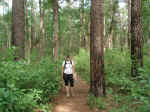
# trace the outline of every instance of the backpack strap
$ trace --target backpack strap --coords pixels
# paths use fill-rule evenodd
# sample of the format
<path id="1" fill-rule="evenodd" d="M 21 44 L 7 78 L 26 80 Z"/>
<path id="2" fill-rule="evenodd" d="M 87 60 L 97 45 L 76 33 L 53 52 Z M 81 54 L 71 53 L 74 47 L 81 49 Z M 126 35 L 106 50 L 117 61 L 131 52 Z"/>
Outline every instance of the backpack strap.
<path id="1" fill-rule="evenodd" d="M 67 63 L 65 59 L 64 70 L 66 67 L 66 65 Z M 70 63 L 72 66 L 72 61 L 70 59 Z"/>

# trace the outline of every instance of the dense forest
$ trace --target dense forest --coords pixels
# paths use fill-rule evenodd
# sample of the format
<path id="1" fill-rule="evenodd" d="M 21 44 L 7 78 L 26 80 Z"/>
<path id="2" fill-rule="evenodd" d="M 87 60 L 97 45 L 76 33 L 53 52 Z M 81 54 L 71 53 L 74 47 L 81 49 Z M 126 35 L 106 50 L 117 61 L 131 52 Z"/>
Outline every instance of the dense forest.
<path id="1" fill-rule="evenodd" d="M 71 56 L 75 63 L 75 69 L 79 77 L 86 83 L 89 88 L 89 92 L 87 92 L 86 102 L 91 110 L 98 109 L 98 112 L 150 112 L 150 44 L 150 0 L 0 0 L 0 112 L 67 112 L 69 111 L 52 111 L 55 106 L 54 102 L 56 98 L 61 92 L 61 88 L 63 88 L 61 73 L 62 62 L 68 54 Z M 76 110 L 70 112 L 81 112 Z"/>

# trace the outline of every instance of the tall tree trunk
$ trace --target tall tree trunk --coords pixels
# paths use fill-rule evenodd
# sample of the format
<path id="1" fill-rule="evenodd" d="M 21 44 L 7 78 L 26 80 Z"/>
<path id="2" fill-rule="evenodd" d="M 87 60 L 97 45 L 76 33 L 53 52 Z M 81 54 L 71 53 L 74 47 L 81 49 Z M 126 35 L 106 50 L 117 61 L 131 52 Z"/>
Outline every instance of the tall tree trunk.
<path id="1" fill-rule="evenodd" d="M 6 26 L 7 36 L 7 48 L 10 48 L 11 46 L 11 38 L 10 25 L 10 13 L 8 13 L 8 22 Z M 8 12 L 10 8 L 8 4 Z"/>
<path id="2" fill-rule="evenodd" d="M 5 24 L 7 23 L 4 23 L 5 31 L 6 31 L 7 41 L 7 48 L 10 48 L 10 34 L 9 27 L 9 23 Z M 9 20 L 8 19 L 8 21 L 9 21 Z"/>
<path id="3" fill-rule="evenodd" d="M 91 48 L 90 47 L 90 28 L 91 22 L 90 24 L 91 21 L 89 19 L 88 26 L 88 34 L 87 38 L 88 36 L 87 43 L 87 49 Z"/>
<path id="4" fill-rule="evenodd" d="M 130 50 L 131 46 L 131 32 L 130 34 L 131 28 L 131 0 L 127 0 L 128 6 L 128 47 Z"/>
<path id="5" fill-rule="evenodd" d="M 72 53 L 72 39 L 73 41 L 72 37 L 73 39 L 72 34 L 72 25 L 73 27 L 72 23 L 72 19 L 71 14 L 68 18 L 69 28 L 70 32 L 70 36 L 68 37 L 70 37 L 69 44 L 69 50 L 70 56 Z M 67 0 L 67 2 L 68 6 L 67 4 L 68 9 L 71 9 L 71 4 L 72 6 L 71 0 Z"/>
<path id="6" fill-rule="evenodd" d="M 42 0 L 39 0 L 40 10 L 40 44 L 39 45 L 40 49 L 39 47 L 40 53 L 40 59 L 43 55 L 44 57 L 44 31 L 45 33 L 44 24 L 44 15 L 43 2 Z"/>
<path id="7" fill-rule="evenodd" d="M 120 37 L 120 47 L 122 53 L 123 51 L 123 50 L 125 43 L 125 39 L 124 35 L 125 35 L 124 27 L 123 18 L 121 17 L 121 13 L 119 13 L 119 15 L 120 21 L 119 19 L 120 25 L 120 30 L 121 30 L 120 34 L 121 32 Z"/>
<path id="8" fill-rule="evenodd" d="M 115 32 L 113 32 L 113 39 L 112 37 L 113 48 L 116 48 L 117 46 L 117 36 Z"/>
<path id="9" fill-rule="evenodd" d="M 30 61 L 31 55 L 31 38 L 29 34 L 28 36 L 30 37 L 28 37 L 26 45 L 27 46 L 26 50 L 27 49 L 26 53 L 27 55 L 26 54 L 27 58 L 27 63 L 30 64 L 31 59 Z M 31 29 L 26 30 L 29 32 L 27 33 L 31 33 Z"/>
<path id="10" fill-rule="evenodd" d="M 25 17 L 24 6 L 25 0 L 13 0 L 12 3 L 13 7 L 12 8 L 12 43 L 15 47 L 16 45 L 16 56 L 15 60 L 25 59 L 24 58 L 24 43 L 25 37 L 24 39 L 25 31 Z"/>
<path id="11" fill-rule="evenodd" d="M 72 42 L 73 38 L 72 40 L 72 32 L 70 32 L 70 51 L 69 49 L 71 55 L 73 53 L 72 44 L 73 46 Z"/>
<path id="12" fill-rule="evenodd" d="M 85 36 L 84 23 L 84 18 L 85 20 L 84 13 L 84 0 L 80 0 L 80 40 L 81 46 L 82 48 L 86 48 L 86 40 Z"/>
<path id="13" fill-rule="evenodd" d="M 58 12 L 59 14 L 58 9 L 58 0 L 52 0 L 53 2 L 53 30 L 54 28 L 53 37 L 53 55 L 56 62 L 58 59 L 58 36 L 59 30 L 58 17 Z"/>
<path id="14" fill-rule="evenodd" d="M 132 62 L 131 69 L 131 73 L 133 77 L 138 75 L 139 74 L 138 72 L 138 68 L 143 66 L 143 40 L 142 25 L 142 10 L 141 6 L 142 8 L 141 0 L 132 0 L 131 3 L 131 33 L 130 31 L 131 35 L 131 58 Z"/>
<path id="15" fill-rule="evenodd" d="M 107 39 L 108 44 L 108 48 L 113 48 L 114 47 L 113 42 L 113 41 L 117 40 L 116 39 L 116 37 L 114 37 L 113 33 L 115 32 L 114 28 L 116 27 L 116 23 L 115 14 L 117 13 L 119 1 L 117 0 L 113 1 L 115 0 L 111 0 L 112 4 L 112 10 L 113 12 L 112 13 L 110 26 L 108 34 L 108 38 L 107 36 L 108 40 Z M 115 42 L 114 42 L 114 43 L 115 43 Z"/>
<path id="16" fill-rule="evenodd" d="M 64 35 L 62 35 L 60 41 L 59 45 L 60 47 L 60 54 L 61 58 L 63 55 L 64 45 L 64 40 L 65 42 L 64 38 L 65 40 Z"/>
<path id="17" fill-rule="evenodd" d="M 31 0 L 31 49 L 33 49 L 34 45 L 33 46 L 35 39 L 36 41 L 35 36 L 35 22 L 34 17 L 35 19 L 34 10 L 34 0 Z"/>
<path id="18" fill-rule="evenodd" d="M 30 19 L 28 15 L 27 2 L 25 2 L 25 32 L 26 36 L 25 47 L 26 49 L 25 50 L 27 62 L 29 65 L 30 63 L 31 49 L 31 34 L 30 36 L 31 32 L 31 27 L 29 25 L 30 21 L 29 23 Z"/>
<path id="19" fill-rule="evenodd" d="M 90 91 L 96 96 L 104 96 L 105 94 L 105 90 L 104 73 L 104 41 L 103 43 L 104 35 L 104 0 L 92 0 L 91 3 L 91 31 L 90 38 L 91 36 L 90 51 L 90 57 L 91 75 L 91 80 Z"/>
<path id="20" fill-rule="evenodd" d="M 124 35 L 120 37 L 120 44 L 121 52 L 123 52 L 125 44 L 125 39 Z"/>

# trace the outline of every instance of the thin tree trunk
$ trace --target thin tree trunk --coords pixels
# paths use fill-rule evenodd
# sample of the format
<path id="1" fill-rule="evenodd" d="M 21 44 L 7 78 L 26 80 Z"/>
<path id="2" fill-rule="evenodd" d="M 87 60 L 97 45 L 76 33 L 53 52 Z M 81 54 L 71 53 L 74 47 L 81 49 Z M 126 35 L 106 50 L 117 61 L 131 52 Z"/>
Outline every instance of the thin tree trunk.
<path id="1" fill-rule="evenodd" d="M 121 52 L 123 52 L 124 44 L 124 36 L 121 36 L 120 39 L 120 44 Z"/>
<path id="2" fill-rule="evenodd" d="M 130 50 L 131 46 L 131 32 L 130 34 L 131 28 L 131 0 L 128 0 L 128 47 Z"/>
<path id="3" fill-rule="evenodd" d="M 85 20 L 84 13 L 84 0 L 80 0 L 80 40 L 81 46 L 82 48 L 86 48 L 86 40 L 85 36 L 84 23 L 84 18 Z"/>
<path id="4" fill-rule="evenodd" d="M 26 25 L 25 29 L 26 37 L 26 43 L 25 41 L 26 51 L 25 49 L 26 53 L 25 51 L 26 55 L 27 63 L 30 64 L 31 48 L 31 34 L 30 36 L 31 32 L 31 27 L 29 25 L 29 20 L 32 21 L 28 18 L 28 14 L 27 5 L 25 2 L 25 12 L 26 10 L 25 15 Z"/>
<path id="5" fill-rule="evenodd" d="M 45 33 L 44 24 L 44 14 L 43 3 L 42 2 L 44 1 L 39 0 L 40 10 L 40 42 L 39 46 L 40 54 L 40 59 L 43 55 L 44 57 L 44 31 Z"/>
<path id="6" fill-rule="evenodd" d="M 27 47 L 27 63 L 30 64 L 31 59 L 30 61 L 31 55 L 31 37 L 29 37 L 27 41 L 27 45 L 26 43 Z M 30 30 L 29 32 L 31 32 Z"/>
<path id="7" fill-rule="evenodd" d="M 60 42 L 60 54 L 61 58 L 63 55 L 64 43 L 65 39 L 64 41 L 64 36 L 62 36 Z"/>
<path id="8" fill-rule="evenodd" d="M 73 53 L 72 46 L 73 45 L 72 42 L 73 38 L 72 40 L 72 32 L 70 32 L 70 53 L 72 54 Z"/>
<path id="9" fill-rule="evenodd" d="M 113 45 L 113 41 L 117 40 L 116 39 L 113 34 L 115 30 L 113 29 L 116 27 L 116 23 L 115 14 L 117 13 L 119 1 L 117 0 L 112 0 L 110 1 L 112 5 L 112 12 L 111 21 L 109 29 L 106 43 L 107 47 L 108 48 L 112 49 L 115 45 Z M 114 43 L 115 43 L 115 42 L 114 41 Z"/>
<path id="10" fill-rule="evenodd" d="M 141 6 L 142 8 L 141 0 L 132 0 L 131 3 L 131 58 L 132 62 L 131 69 L 131 73 L 133 77 L 138 75 L 139 74 L 138 69 L 138 68 L 143 66 L 143 39 L 142 24 L 142 10 Z"/>
<path id="11" fill-rule="evenodd" d="M 113 48 L 116 48 L 117 46 L 117 36 L 114 32 L 112 41 L 113 45 Z"/>
<path id="12" fill-rule="evenodd" d="M 88 25 L 88 34 L 87 38 L 88 36 L 87 43 L 87 47 L 89 50 L 90 46 L 90 24 L 91 24 L 89 20 Z"/>
<path id="13" fill-rule="evenodd" d="M 13 0 L 12 3 L 13 4 L 12 11 L 12 43 L 16 48 L 16 55 L 15 60 L 25 59 L 24 58 L 24 43 L 25 37 L 24 39 L 25 31 L 25 15 L 24 8 L 25 10 L 24 6 L 25 0 Z"/>
<path id="14" fill-rule="evenodd" d="M 31 50 L 33 50 L 34 44 L 33 46 L 35 39 L 36 41 L 35 36 L 35 24 L 34 17 L 35 19 L 34 10 L 34 0 L 31 0 Z"/>
<path id="15" fill-rule="evenodd" d="M 5 24 L 4 22 L 5 30 L 6 30 L 7 42 L 6 44 L 7 48 L 11 48 L 9 46 L 10 35 L 9 30 L 9 24 Z"/>
<path id="16" fill-rule="evenodd" d="M 54 54 L 53 55 L 56 62 L 58 59 L 58 36 L 59 30 L 58 17 L 58 12 L 59 14 L 58 9 L 58 0 L 53 0 L 53 23 L 54 21 L 53 26 L 54 31 L 53 34 L 53 49 L 54 53 L 53 51 Z"/>
<path id="17" fill-rule="evenodd" d="M 68 37 L 70 37 L 69 44 L 69 53 L 72 54 L 72 39 L 73 41 L 72 37 L 73 39 L 72 34 L 72 19 L 70 15 L 68 18 L 69 28 L 70 32 L 70 36 Z M 71 0 L 68 0 L 67 2 L 68 6 L 67 4 L 68 9 L 71 9 L 71 3 L 72 5 Z"/>
<path id="18" fill-rule="evenodd" d="M 91 31 L 90 38 L 91 36 L 90 53 L 90 57 L 91 75 L 91 80 L 90 91 L 96 96 L 104 96 L 105 94 L 105 90 L 104 73 L 104 41 L 103 43 L 104 35 L 104 0 L 92 0 L 91 3 Z"/>
<path id="19" fill-rule="evenodd" d="M 11 33 L 9 27 L 10 29 L 10 20 L 9 22 L 10 18 L 10 14 L 8 13 L 8 22 L 6 26 L 7 36 L 7 48 L 10 48 L 11 46 Z M 9 12 L 9 4 L 8 6 L 8 10 Z"/>
<path id="20" fill-rule="evenodd" d="M 119 20 L 120 24 L 121 31 L 120 34 L 121 32 L 120 37 L 120 44 L 121 52 L 123 52 L 123 50 L 125 43 L 125 38 L 124 35 L 125 37 L 125 32 L 123 27 L 124 27 L 123 23 L 124 25 L 123 20 L 123 19 L 120 14 L 122 13 L 119 13 L 119 14 L 120 22 Z"/>

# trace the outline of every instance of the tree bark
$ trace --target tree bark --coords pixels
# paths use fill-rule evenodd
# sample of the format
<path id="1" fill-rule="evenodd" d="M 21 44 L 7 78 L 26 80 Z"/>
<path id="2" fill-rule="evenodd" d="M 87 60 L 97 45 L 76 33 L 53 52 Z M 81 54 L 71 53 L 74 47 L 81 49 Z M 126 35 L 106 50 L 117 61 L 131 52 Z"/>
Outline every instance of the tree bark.
<path id="1" fill-rule="evenodd" d="M 90 24 L 91 21 L 89 19 L 88 26 L 88 34 L 87 39 L 88 37 L 87 42 L 87 49 L 90 49 L 90 26 L 91 22 Z"/>
<path id="2" fill-rule="evenodd" d="M 30 36 L 31 32 L 31 27 L 29 25 L 30 22 L 29 21 L 30 19 L 28 15 L 27 3 L 25 1 L 25 31 L 26 37 L 25 46 L 25 50 L 27 62 L 29 65 L 30 63 L 31 49 L 31 34 Z"/>
<path id="3" fill-rule="evenodd" d="M 116 26 L 117 21 L 116 23 L 115 15 L 118 9 L 119 0 L 118 2 L 118 0 L 112 1 L 114 0 L 110 1 L 112 2 L 112 10 L 113 12 L 112 13 L 110 26 L 108 34 L 108 35 L 107 39 L 108 37 L 107 42 L 108 48 L 113 49 L 111 48 L 115 48 L 115 46 L 116 45 L 112 44 L 116 42 L 112 42 L 116 40 L 116 36 L 115 38 L 113 33 L 116 31 L 114 30 Z"/>
<path id="4" fill-rule="evenodd" d="M 72 27 L 73 27 L 72 23 L 72 19 L 71 14 L 68 18 L 69 28 L 70 32 L 70 36 L 68 37 L 70 37 L 69 44 L 69 54 L 71 55 L 73 51 L 72 50 L 72 44 L 73 46 L 72 41 L 73 41 L 72 32 L 73 34 Z M 67 4 L 68 9 L 71 9 L 71 3 L 72 5 L 71 0 L 68 0 L 67 2 L 68 6 Z"/>
<path id="5" fill-rule="evenodd" d="M 143 66 L 143 39 L 142 24 L 142 10 L 141 6 L 142 8 L 141 0 L 132 0 L 131 3 L 131 33 L 130 31 L 131 35 L 131 59 L 132 63 L 131 68 L 131 75 L 134 77 L 138 75 L 139 75 L 138 68 Z"/>
<path id="6" fill-rule="evenodd" d="M 70 43 L 69 41 L 70 45 L 70 51 L 69 49 L 71 55 L 73 52 L 73 51 L 72 47 L 73 49 L 72 45 L 73 47 L 72 40 L 73 42 L 72 36 L 72 32 L 70 32 Z"/>
<path id="7" fill-rule="evenodd" d="M 44 41 L 44 35 L 45 31 L 44 26 L 44 14 L 43 3 L 42 2 L 44 1 L 40 0 L 39 0 L 40 12 L 40 42 L 39 46 L 40 54 L 40 59 L 43 55 L 44 57 L 44 46 L 45 42 Z"/>
<path id="8" fill-rule="evenodd" d="M 10 18 L 10 14 L 8 14 L 8 22 L 6 26 L 7 36 L 7 48 L 11 48 L 11 37 L 10 24 L 10 20 L 9 22 Z M 8 6 L 8 12 L 10 9 L 9 4 Z"/>
<path id="9" fill-rule="evenodd" d="M 131 0 L 127 0 L 128 6 L 128 47 L 130 50 L 131 46 L 131 32 L 130 34 L 131 30 Z"/>
<path id="10" fill-rule="evenodd" d="M 82 48 L 86 48 L 86 40 L 85 36 L 84 23 L 85 23 L 84 20 L 85 19 L 84 14 L 84 0 L 80 0 L 80 40 L 81 46 Z"/>
<path id="11" fill-rule="evenodd" d="M 25 47 L 24 43 L 25 37 L 24 39 L 25 31 L 25 13 L 24 11 L 25 7 L 24 9 L 25 0 L 13 0 L 12 5 L 13 6 L 12 9 L 12 46 L 13 44 L 16 48 L 16 55 L 15 60 L 25 59 L 24 58 L 24 45 Z"/>
<path id="12" fill-rule="evenodd" d="M 58 43 L 59 45 L 58 40 L 59 27 L 58 20 L 58 12 L 59 14 L 58 9 L 58 0 L 52 0 L 53 2 L 53 31 L 54 29 L 53 34 L 53 51 L 54 49 L 53 55 L 56 62 L 58 59 Z"/>
<path id="13" fill-rule="evenodd" d="M 104 0 L 92 0 L 91 3 L 91 28 L 90 41 L 91 39 L 90 48 L 90 58 L 91 78 L 90 91 L 96 96 L 105 96 L 105 90 L 104 73 L 104 39 L 103 41 L 104 35 Z"/>
<path id="14" fill-rule="evenodd" d="M 35 39 L 36 41 L 35 34 L 35 22 L 34 17 L 35 19 L 34 8 L 34 0 L 31 0 L 31 50 L 33 50 Z"/>

